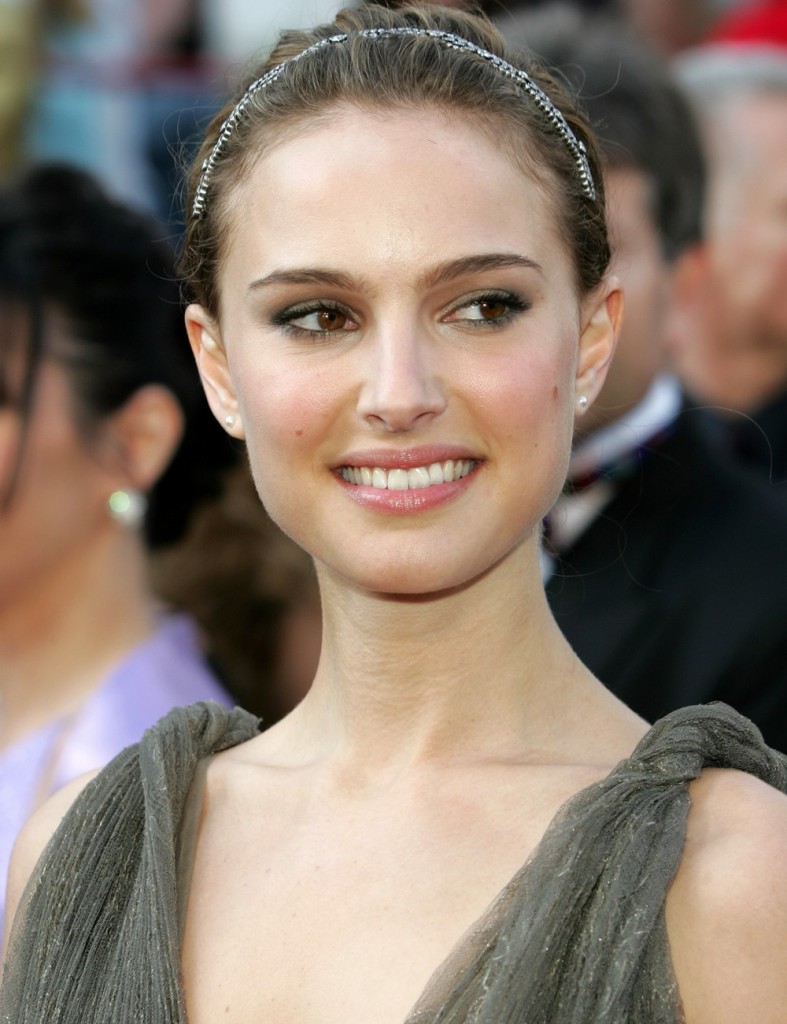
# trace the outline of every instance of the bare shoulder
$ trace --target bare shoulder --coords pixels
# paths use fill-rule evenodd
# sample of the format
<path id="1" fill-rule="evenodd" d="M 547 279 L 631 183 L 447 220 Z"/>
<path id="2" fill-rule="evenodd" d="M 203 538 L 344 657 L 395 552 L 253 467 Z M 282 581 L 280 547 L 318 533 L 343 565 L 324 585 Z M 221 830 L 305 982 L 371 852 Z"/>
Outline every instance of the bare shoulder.
<path id="1" fill-rule="evenodd" d="M 691 785 L 692 807 L 689 816 L 685 849 L 679 870 L 667 899 L 666 918 L 672 956 L 688 1024 L 730 1024 L 752 1019 L 761 1024 L 783 1024 L 787 999 L 787 796 L 749 774 L 732 770 L 710 769 Z"/>
<path id="2" fill-rule="evenodd" d="M 63 818 L 79 794 L 98 772 L 94 771 L 83 775 L 65 785 L 50 797 L 28 820 L 16 840 L 9 868 L 5 923 L 6 933 L 4 947 L 7 943 L 11 924 L 25 887 L 42 852 Z"/>

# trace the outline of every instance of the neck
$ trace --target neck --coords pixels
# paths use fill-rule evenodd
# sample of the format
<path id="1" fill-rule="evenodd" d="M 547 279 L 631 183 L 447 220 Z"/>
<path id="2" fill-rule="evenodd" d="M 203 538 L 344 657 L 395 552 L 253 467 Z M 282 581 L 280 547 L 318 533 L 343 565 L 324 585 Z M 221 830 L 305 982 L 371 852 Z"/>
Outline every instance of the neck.
<path id="1" fill-rule="evenodd" d="M 685 346 L 686 351 L 681 353 L 680 371 L 689 392 L 699 401 L 722 408 L 747 413 L 755 413 L 787 388 L 787 339 L 781 338 L 760 345 L 750 341 L 738 344 L 717 345 L 711 353 L 705 353 L 699 345 L 695 351 L 690 345 Z"/>
<path id="2" fill-rule="evenodd" d="M 352 764 L 354 772 L 370 773 L 387 768 L 397 770 L 417 761 L 493 756 L 521 756 L 523 745 L 533 752 L 558 749 L 565 742 L 566 721 L 587 702 L 593 703 L 602 689 L 569 648 L 548 610 L 540 578 L 537 542 L 532 539 L 481 578 L 456 591 L 409 599 L 357 592 L 322 569 L 320 575 L 324 612 L 323 648 L 317 678 L 306 699 L 284 724 L 281 749 L 298 747 L 316 756 L 333 755 Z"/>
<path id="3" fill-rule="evenodd" d="M 145 574 L 145 556 L 139 538 L 112 523 L 98 536 L 24 584 L 16 586 L 0 604 L 0 747 L 7 745 L 35 729 L 75 709 L 100 684 L 119 659 L 152 631 L 154 614 Z"/>

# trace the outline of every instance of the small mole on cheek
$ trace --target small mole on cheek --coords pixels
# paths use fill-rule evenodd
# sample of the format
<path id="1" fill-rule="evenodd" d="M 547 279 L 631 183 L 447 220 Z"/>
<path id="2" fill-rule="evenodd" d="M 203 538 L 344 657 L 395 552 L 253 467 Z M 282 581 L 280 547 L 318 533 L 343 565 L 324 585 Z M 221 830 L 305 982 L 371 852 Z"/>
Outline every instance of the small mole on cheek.
<path id="1" fill-rule="evenodd" d="M 303 429 L 296 429 L 295 432 L 295 436 L 299 437 L 303 435 Z"/>
<path id="2" fill-rule="evenodd" d="M 552 389 L 552 394 L 553 400 L 557 401 L 559 397 L 559 389 L 558 385 L 554 385 Z"/>

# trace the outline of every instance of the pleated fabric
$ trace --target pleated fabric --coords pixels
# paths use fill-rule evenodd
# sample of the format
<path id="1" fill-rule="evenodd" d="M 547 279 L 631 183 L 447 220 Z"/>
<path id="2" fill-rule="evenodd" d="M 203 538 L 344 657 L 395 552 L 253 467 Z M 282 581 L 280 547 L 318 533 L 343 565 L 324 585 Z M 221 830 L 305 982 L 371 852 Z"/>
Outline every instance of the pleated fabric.
<path id="1" fill-rule="evenodd" d="M 768 748 L 753 725 L 723 704 L 678 710 L 657 723 L 608 777 L 575 795 L 558 813 L 535 852 L 434 975 L 404 1024 L 678 1024 L 683 1018 L 664 922 L 664 899 L 681 859 L 690 802 L 687 784 L 708 766 L 744 770 L 787 793 L 787 757 Z M 260 723 L 248 713 L 202 702 L 172 712 L 104 769 L 77 799 L 40 859 L 16 916 L 0 993 L 0 1022 L 10 1024 L 187 1024 L 181 979 L 176 850 L 181 820 L 196 767 L 202 759 L 257 735 Z"/>

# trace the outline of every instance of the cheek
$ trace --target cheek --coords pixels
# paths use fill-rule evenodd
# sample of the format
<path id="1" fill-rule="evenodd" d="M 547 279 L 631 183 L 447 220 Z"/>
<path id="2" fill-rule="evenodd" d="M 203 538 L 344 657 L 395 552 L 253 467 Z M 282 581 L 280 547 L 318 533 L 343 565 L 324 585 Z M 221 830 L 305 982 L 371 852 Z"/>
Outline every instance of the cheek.
<path id="1" fill-rule="evenodd" d="M 474 393 L 487 411 L 487 416 L 495 425 L 494 435 L 507 446 L 513 446 L 521 459 L 530 462 L 528 475 L 540 471 L 547 477 L 564 474 L 574 428 L 573 382 L 576 369 L 576 336 L 572 333 L 551 351 L 547 345 L 541 350 L 502 360 L 493 371 L 478 379 Z M 534 456 L 543 460 L 532 464 Z"/>
<path id="2" fill-rule="evenodd" d="M 277 520 L 281 510 L 299 502 L 294 481 L 308 479 L 303 474 L 304 469 L 324 468 L 323 440 L 332 435 L 337 418 L 338 390 L 332 374 L 317 370 L 307 370 L 302 366 L 237 366 L 234 378 L 240 385 L 236 390 L 244 429 L 249 460 L 259 494 L 270 515 Z"/>
<path id="3" fill-rule="evenodd" d="M 273 452 L 299 446 L 299 442 L 309 440 L 335 405 L 336 389 L 329 374 L 319 369 L 309 369 L 302 361 L 295 364 L 280 362 L 254 364 L 247 361 L 239 362 L 232 366 L 232 376 L 249 447 L 264 445 Z"/>

